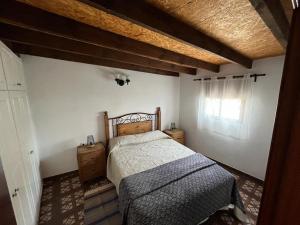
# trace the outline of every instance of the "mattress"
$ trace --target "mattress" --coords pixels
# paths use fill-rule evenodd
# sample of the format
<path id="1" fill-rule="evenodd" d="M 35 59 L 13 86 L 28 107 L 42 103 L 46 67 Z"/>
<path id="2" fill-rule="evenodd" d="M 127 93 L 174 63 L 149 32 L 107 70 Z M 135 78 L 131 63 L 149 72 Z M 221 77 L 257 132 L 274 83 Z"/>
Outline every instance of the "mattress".
<path id="1" fill-rule="evenodd" d="M 173 140 L 167 135 L 160 131 L 153 131 L 135 135 L 129 135 L 112 138 L 110 141 L 109 149 L 109 153 L 107 161 L 107 177 L 116 187 L 117 194 L 119 194 L 119 188 L 121 181 L 130 176 L 135 174 L 137 175 L 144 171 L 150 171 L 150 170 L 177 160 L 184 160 L 185 158 L 196 154 L 195 152 Z M 239 220 L 248 223 L 249 221 L 248 217 L 243 211 L 231 204 L 222 208 L 223 210 L 232 208 L 235 215 Z M 206 220 L 205 218 L 201 223 Z"/>
<path id="2" fill-rule="evenodd" d="M 145 171 L 164 164 L 195 154 L 195 152 L 171 139 L 169 136 L 160 131 L 151 131 L 143 134 L 131 135 L 117 137 L 110 139 L 109 153 L 107 161 L 107 177 L 116 187 L 118 194 L 119 192 L 119 185 L 122 179 L 128 176 Z"/>

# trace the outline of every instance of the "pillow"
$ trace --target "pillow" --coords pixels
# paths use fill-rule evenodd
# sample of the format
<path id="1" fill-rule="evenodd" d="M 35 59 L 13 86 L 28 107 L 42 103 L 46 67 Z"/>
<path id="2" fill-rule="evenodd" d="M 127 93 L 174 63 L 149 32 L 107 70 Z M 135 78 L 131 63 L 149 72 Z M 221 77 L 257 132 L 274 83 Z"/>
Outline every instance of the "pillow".
<path id="1" fill-rule="evenodd" d="M 170 138 L 169 136 L 162 132 L 158 130 L 154 131 L 152 131 L 144 133 L 132 135 L 128 135 L 116 137 L 110 139 L 110 149 L 112 149 L 117 146 L 121 146 L 133 144 L 138 144 L 153 141 L 162 139 L 166 139 Z"/>

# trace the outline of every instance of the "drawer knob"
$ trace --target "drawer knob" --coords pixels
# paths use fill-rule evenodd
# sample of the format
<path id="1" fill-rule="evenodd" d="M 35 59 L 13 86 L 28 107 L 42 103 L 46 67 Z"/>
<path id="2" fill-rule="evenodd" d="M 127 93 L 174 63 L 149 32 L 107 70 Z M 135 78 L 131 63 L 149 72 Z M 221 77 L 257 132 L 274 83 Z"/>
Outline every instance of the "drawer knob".
<path id="1" fill-rule="evenodd" d="M 17 86 L 22 86 L 22 84 L 21 83 L 17 83 Z"/>

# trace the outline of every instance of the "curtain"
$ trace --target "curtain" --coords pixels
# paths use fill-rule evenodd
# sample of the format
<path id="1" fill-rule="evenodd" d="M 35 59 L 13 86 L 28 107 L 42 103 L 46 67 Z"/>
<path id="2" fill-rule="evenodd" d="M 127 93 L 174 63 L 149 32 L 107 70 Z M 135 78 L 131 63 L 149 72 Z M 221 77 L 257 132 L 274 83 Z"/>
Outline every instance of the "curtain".
<path id="1" fill-rule="evenodd" d="M 199 105 L 198 108 L 198 127 L 205 130 L 238 139 L 247 139 L 249 132 L 249 119 L 251 112 L 252 81 L 250 77 L 246 76 L 243 78 L 235 78 L 231 77 L 224 79 L 219 79 L 213 78 L 210 80 L 204 80 L 200 81 Z"/>

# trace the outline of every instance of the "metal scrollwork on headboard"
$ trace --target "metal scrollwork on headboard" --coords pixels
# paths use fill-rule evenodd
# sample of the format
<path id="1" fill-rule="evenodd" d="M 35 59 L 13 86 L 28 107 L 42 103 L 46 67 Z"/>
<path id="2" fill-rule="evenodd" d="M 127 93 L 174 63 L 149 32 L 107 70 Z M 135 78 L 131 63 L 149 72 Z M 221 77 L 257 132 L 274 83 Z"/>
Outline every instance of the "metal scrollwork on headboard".
<path id="1" fill-rule="evenodd" d="M 132 123 L 146 121 L 155 121 L 155 118 L 156 114 L 137 113 L 136 113 L 131 113 L 133 114 L 127 114 L 120 117 L 114 118 L 112 118 L 112 125 L 114 126 L 120 124 Z"/>
<path id="2" fill-rule="evenodd" d="M 131 124 L 135 123 L 136 124 L 142 124 L 142 122 L 151 121 L 151 125 L 149 122 L 148 125 L 148 132 L 151 128 L 151 130 L 155 130 L 156 126 L 156 114 L 140 113 L 129 113 L 131 114 L 126 114 L 118 117 L 112 118 L 111 119 L 112 133 L 113 137 L 121 135 L 120 132 L 119 128 L 121 127 L 125 128 L 130 126 L 123 126 L 126 124 Z M 130 128 L 134 130 L 130 132 L 132 132 L 135 133 L 134 128 Z"/>
<path id="3" fill-rule="evenodd" d="M 119 135 L 121 135 L 117 133 L 119 132 L 118 128 L 122 127 L 122 128 L 126 127 L 125 130 L 127 127 L 126 123 L 127 125 L 128 123 L 128 128 L 134 129 L 136 129 L 130 125 L 138 126 L 144 124 L 142 125 L 147 125 L 147 129 L 156 130 L 160 130 L 161 116 L 160 107 L 158 107 L 156 111 L 157 112 L 152 114 L 150 113 L 146 113 L 140 112 L 134 113 L 130 113 L 123 115 L 117 117 L 109 118 L 107 112 L 104 113 L 104 120 L 105 128 L 106 142 L 108 143 L 110 137 L 114 137 Z M 138 132 L 138 128 L 136 128 L 137 130 L 136 131 Z"/>

